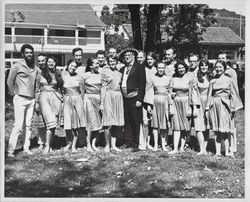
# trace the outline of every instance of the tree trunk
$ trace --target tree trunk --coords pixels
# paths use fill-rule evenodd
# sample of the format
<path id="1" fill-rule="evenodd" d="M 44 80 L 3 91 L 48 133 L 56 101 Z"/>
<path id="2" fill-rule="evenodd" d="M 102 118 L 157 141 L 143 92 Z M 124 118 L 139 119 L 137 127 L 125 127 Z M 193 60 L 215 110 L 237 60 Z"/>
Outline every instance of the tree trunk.
<path id="1" fill-rule="evenodd" d="M 157 49 L 161 42 L 160 22 L 161 11 L 163 7 L 162 5 L 150 5 L 149 8 L 147 16 L 147 30 L 145 46 L 145 50 L 146 52 L 150 51 L 154 51 L 158 52 Z"/>
<path id="2" fill-rule="evenodd" d="M 140 5 L 138 4 L 129 4 L 128 6 L 131 16 L 131 20 L 133 36 L 133 40 L 134 48 L 136 48 L 138 50 L 142 50 L 142 41 L 141 34 L 140 17 Z"/>

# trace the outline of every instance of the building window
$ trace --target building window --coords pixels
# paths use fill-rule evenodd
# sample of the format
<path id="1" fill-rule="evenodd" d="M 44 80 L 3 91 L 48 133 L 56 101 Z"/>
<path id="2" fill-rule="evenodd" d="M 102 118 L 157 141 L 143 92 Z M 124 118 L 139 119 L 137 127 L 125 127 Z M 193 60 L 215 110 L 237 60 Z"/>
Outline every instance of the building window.
<path id="1" fill-rule="evenodd" d="M 79 32 L 78 36 L 81 37 L 87 37 L 87 31 L 85 30 L 79 30 Z"/>
<path id="2" fill-rule="evenodd" d="M 11 58 L 11 53 L 7 52 L 5 52 L 5 58 Z"/>
<path id="3" fill-rule="evenodd" d="M 49 36 L 64 36 L 71 37 L 75 37 L 75 30 L 66 30 L 54 29 L 50 29 L 49 32 Z"/>
<path id="4" fill-rule="evenodd" d="M 87 37 L 100 38 L 101 36 L 101 32 L 99 31 L 87 31 Z"/>
<path id="5" fill-rule="evenodd" d="M 5 35 L 11 35 L 11 28 L 7 27 L 5 29 Z"/>
<path id="6" fill-rule="evenodd" d="M 15 34 L 18 35 L 28 35 L 39 36 L 43 36 L 44 34 L 44 29 L 37 29 L 21 28 L 16 28 L 15 30 Z"/>

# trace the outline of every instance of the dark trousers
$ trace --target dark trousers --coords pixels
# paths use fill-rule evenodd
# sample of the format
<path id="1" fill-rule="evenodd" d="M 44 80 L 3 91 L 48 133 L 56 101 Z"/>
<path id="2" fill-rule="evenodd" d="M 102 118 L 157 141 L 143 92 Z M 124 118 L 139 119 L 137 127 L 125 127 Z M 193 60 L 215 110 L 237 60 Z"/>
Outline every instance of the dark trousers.
<path id="1" fill-rule="evenodd" d="M 124 128 L 125 142 L 126 145 L 132 147 L 138 148 L 139 144 L 140 122 L 141 124 L 142 122 L 142 107 L 136 107 L 136 97 L 132 97 L 134 98 L 124 98 L 124 114 L 125 124 Z"/>

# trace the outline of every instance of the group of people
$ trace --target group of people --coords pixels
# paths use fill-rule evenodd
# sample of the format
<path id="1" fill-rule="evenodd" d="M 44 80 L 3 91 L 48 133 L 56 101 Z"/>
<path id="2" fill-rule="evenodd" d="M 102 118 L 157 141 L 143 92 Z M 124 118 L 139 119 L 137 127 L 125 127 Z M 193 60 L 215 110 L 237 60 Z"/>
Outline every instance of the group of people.
<path id="1" fill-rule="evenodd" d="M 209 68 L 210 64 L 205 58 L 201 58 L 196 54 L 190 54 L 187 61 L 176 60 L 176 52 L 173 47 L 165 49 L 163 56 L 160 61 L 154 52 L 147 53 L 131 48 L 126 48 L 118 54 L 116 48 L 110 48 L 107 57 L 104 51 L 100 50 L 96 53 L 96 57 L 87 59 L 86 67 L 83 63 L 83 51 L 80 47 L 72 50 L 72 58 L 68 60 L 65 69 L 61 70 L 57 69 L 57 62 L 54 57 L 42 53 L 37 56 L 38 68 L 34 64 L 34 48 L 28 44 L 24 44 L 21 49 L 22 59 L 11 67 L 7 82 L 10 94 L 14 96 L 13 100 L 15 117 L 15 125 L 10 136 L 8 148 L 8 157 L 13 157 L 19 135 L 23 132 L 25 133 L 24 150 L 27 154 L 33 154 L 30 150 L 31 123 L 34 117 L 34 124 L 38 131 L 38 143 L 45 153 L 50 152 L 54 134 L 56 129 L 61 126 L 65 129 L 67 146 L 63 149 L 77 152 L 76 144 L 80 133 L 86 133 L 87 150 L 91 152 L 100 150 L 96 145 L 98 135 L 100 130 L 104 130 L 105 142 L 104 152 L 114 151 L 118 152 L 123 151 L 115 145 L 119 132 L 125 137 L 125 147 L 131 147 L 133 152 L 149 149 L 157 151 L 159 141 L 163 151 L 167 151 L 168 135 L 171 129 L 173 136 L 173 150 L 168 153 L 172 154 L 184 151 L 187 137 L 193 127 L 196 133 L 200 148 L 199 154 L 207 154 L 207 147 L 209 135 L 209 130 L 213 130 L 215 134 L 215 156 L 222 156 L 221 149 L 222 139 L 225 146 L 225 156 L 233 157 L 237 149 L 236 144 L 236 131 L 234 115 L 237 110 L 243 107 L 238 93 L 237 76 L 235 70 L 228 65 L 228 60 L 226 52 L 221 52 L 213 68 Z"/>

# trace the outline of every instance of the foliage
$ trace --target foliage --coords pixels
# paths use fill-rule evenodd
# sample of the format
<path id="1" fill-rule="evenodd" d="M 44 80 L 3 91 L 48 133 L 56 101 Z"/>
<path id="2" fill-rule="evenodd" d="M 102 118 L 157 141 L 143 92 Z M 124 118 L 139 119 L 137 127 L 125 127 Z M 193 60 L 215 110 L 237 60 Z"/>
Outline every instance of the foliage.
<path id="1" fill-rule="evenodd" d="M 113 9 L 113 23 L 117 28 L 120 24 L 121 25 L 125 23 L 131 23 L 130 14 L 128 9 L 128 5 L 124 4 L 115 4 L 115 7 Z"/>
<path id="2" fill-rule="evenodd" d="M 112 10 L 112 14 L 110 13 L 110 9 L 106 4 L 102 9 L 100 19 L 107 25 L 109 25 L 114 24 L 117 31 L 119 25 L 121 25 L 125 23 L 131 23 L 130 20 L 130 14 L 128 9 L 128 5 L 124 4 L 117 4 Z"/>
<path id="3" fill-rule="evenodd" d="M 117 49 L 118 53 L 119 52 L 125 48 L 126 48 L 130 46 L 131 46 L 131 41 L 126 40 L 121 36 L 117 34 L 112 35 L 106 34 L 105 37 L 105 46 L 106 52 L 109 48 L 114 47 Z"/>
<path id="4" fill-rule="evenodd" d="M 178 55 L 181 57 L 185 57 L 188 53 L 198 51 L 199 54 L 200 48 L 199 42 L 202 38 L 201 37 L 202 33 L 206 31 L 206 27 L 211 26 L 215 21 L 211 14 L 214 11 L 204 4 L 167 4 L 163 5 L 157 4 L 158 5 L 150 4 L 131 4 L 127 5 L 123 4 L 118 4 L 113 8 L 113 12 L 111 15 L 107 6 L 103 7 L 101 19 L 107 24 L 115 24 L 116 28 L 120 25 L 126 23 L 131 23 L 133 32 L 133 43 L 135 48 L 139 49 L 143 49 L 146 51 L 154 51 L 160 54 L 166 46 L 174 46 L 177 50 Z"/>
<path id="5" fill-rule="evenodd" d="M 111 15 L 109 10 L 110 10 L 108 6 L 106 4 L 102 9 L 100 18 L 103 22 L 104 23 L 107 25 L 111 25 L 113 22 L 113 16 Z"/>
<path id="6" fill-rule="evenodd" d="M 178 5 L 173 5 L 162 13 L 163 14 L 161 19 L 162 21 L 162 27 L 161 25 L 163 36 L 163 42 L 171 46 L 175 46 L 180 55 L 185 56 L 187 53 L 192 52 L 199 51 L 199 41 L 202 40 L 201 34 L 205 32 L 206 28 L 212 24 L 213 18 L 208 16 L 214 11 L 207 6 L 208 5 L 202 4 L 182 4 Z"/>

